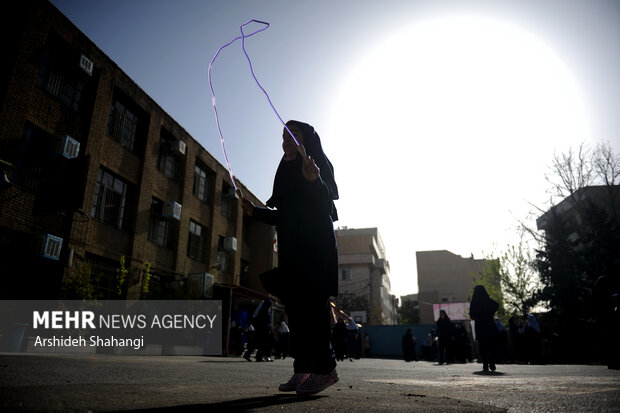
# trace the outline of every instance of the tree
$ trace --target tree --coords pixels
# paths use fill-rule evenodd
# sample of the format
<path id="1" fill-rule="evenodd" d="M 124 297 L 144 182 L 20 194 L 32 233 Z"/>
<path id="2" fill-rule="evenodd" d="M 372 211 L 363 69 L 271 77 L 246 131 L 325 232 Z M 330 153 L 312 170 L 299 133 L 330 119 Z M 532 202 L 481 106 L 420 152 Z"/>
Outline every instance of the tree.
<path id="1" fill-rule="evenodd" d="M 593 167 L 593 163 L 590 159 L 590 153 L 582 144 L 576 152 L 570 147 L 567 153 L 555 154 L 552 162 L 551 173 L 544 177 L 550 185 L 550 194 L 552 199 L 552 203 L 572 197 L 575 202 L 578 190 L 592 184 L 594 180 Z"/>
<path id="2" fill-rule="evenodd" d="M 578 208 L 584 199 L 581 189 L 593 185 L 602 185 L 607 187 L 609 207 L 613 216 L 618 214 L 616 207 L 617 197 L 620 192 L 620 154 L 614 153 L 613 149 L 609 143 L 599 143 L 593 150 L 589 150 L 582 144 L 576 152 L 570 147 L 567 153 L 554 155 L 550 172 L 545 178 L 550 186 L 550 208 L 565 200 L 569 201 L 573 206 Z M 545 212 L 540 207 L 536 209 Z"/>
<path id="3" fill-rule="evenodd" d="M 539 242 L 535 261 L 542 286 L 535 295 L 536 299 L 547 302 L 550 309 L 547 318 L 560 347 L 565 351 L 564 355 L 572 358 L 583 351 L 576 348 L 575 330 L 592 337 L 594 309 L 592 301 L 592 287 L 599 276 L 608 276 L 618 289 L 620 273 L 620 218 L 618 214 L 620 202 L 620 156 L 614 152 L 609 144 L 599 144 L 593 151 L 589 151 L 582 145 L 577 152 L 573 151 L 554 157 L 550 174 L 546 177 L 551 186 L 551 205 L 540 219 L 544 233 L 525 227 Z"/>
<path id="4" fill-rule="evenodd" d="M 579 291 L 583 291 L 580 260 L 575 241 L 571 239 L 572 228 L 570 224 L 556 213 L 552 213 L 548 220 L 545 232 L 545 244 L 536 253 L 536 267 L 539 273 L 542 286 L 537 293 L 537 298 L 547 302 L 550 310 L 556 314 L 558 318 L 566 320 L 569 324 L 579 316 L 574 312 L 581 308 Z"/>
<path id="5" fill-rule="evenodd" d="M 358 296 L 354 294 L 348 293 L 343 293 L 338 296 L 335 301 L 337 306 L 342 309 L 345 313 L 349 314 L 353 311 L 369 311 L 369 302 L 367 296 Z"/>
<path id="6" fill-rule="evenodd" d="M 121 297 L 123 292 L 123 287 L 127 279 L 128 273 L 129 275 L 129 270 L 126 266 L 126 260 L 124 255 L 120 255 L 119 267 L 116 271 L 116 293 L 118 297 Z"/>
<path id="7" fill-rule="evenodd" d="M 555 202 L 546 214 L 544 235 L 537 234 L 541 245 L 537 253 L 537 265 L 544 288 L 540 295 L 542 299 L 549 299 L 553 308 L 559 310 L 558 305 L 576 304 L 571 300 L 567 300 L 564 295 L 573 294 L 588 294 L 597 278 L 602 275 L 617 277 L 620 254 L 620 218 L 618 214 L 618 205 L 620 201 L 620 157 L 608 144 L 598 144 L 593 151 L 587 151 L 582 144 L 578 151 L 569 150 L 567 154 L 555 156 L 552 165 L 552 175 L 546 177 L 552 188 L 552 194 L 566 205 L 561 211 Z M 595 202 L 587 196 L 586 186 L 601 185 L 606 189 L 606 199 L 599 199 Z"/>
<path id="8" fill-rule="evenodd" d="M 144 265 L 142 280 L 141 287 L 141 295 L 147 297 L 149 294 L 150 290 L 151 276 L 150 272 L 151 266 L 152 266 L 150 262 L 145 262 Z"/>
<path id="9" fill-rule="evenodd" d="M 399 320 L 399 324 L 415 324 L 419 323 L 420 319 L 419 312 L 419 307 L 417 302 L 413 300 L 404 300 L 398 310 Z"/>
<path id="10" fill-rule="evenodd" d="M 77 265 L 76 263 L 77 269 L 65 268 L 65 273 L 62 280 L 61 291 L 61 298 L 69 300 L 93 300 L 98 298 L 97 296 L 95 286 L 99 280 L 99 276 L 94 274 L 93 273 L 92 267 L 88 261 L 84 261 Z"/>
<path id="11" fill-rule="evenodd" d="M 524 239 L 524 233 L 521 232 L 518 244 L 509 246 L 505 252 L 503 252 L 500 258 L 499 271 L 502 295 L 504 301 L 504 305 L 507 315 L 526 317 L 530 310 L 538 304 L 539 300 L 536 295 L 538 291 L 542 288 L 542 284 L 538 275 L 535 261 L 528 243 Z"/>

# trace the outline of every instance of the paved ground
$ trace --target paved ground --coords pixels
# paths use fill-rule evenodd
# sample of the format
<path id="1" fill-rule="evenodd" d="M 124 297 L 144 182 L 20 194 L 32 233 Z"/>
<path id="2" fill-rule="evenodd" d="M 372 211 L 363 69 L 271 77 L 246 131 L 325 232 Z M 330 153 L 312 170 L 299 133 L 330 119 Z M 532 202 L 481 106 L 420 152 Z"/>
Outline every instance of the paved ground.
<path id="1" fill-rule="evenodd" d="M 609 370 L 603 366 L 563 365 L 499 365 L 496 374 L 482 374 L 479 364 L 459 364 L 443 366 L 428 362 L 406 363 L 400 360 L 366 359 L 340 363 L 338 369 L 341 381 L 318 395 L 304 398 L 278 392 L 277 385 L 288 378 L 292 371 L 292 359 L 278 360 L 272 363 L 249 363 L 240 358 L 208 357 L 146 357 L 99 355 L 20 355 L 0 354 L 0 411 L 55 411 L 196 412 L 234 411 L 239 412 L 385 412 L 417 411 L 426 412 L 586 412 L 620 412 L 620 370 Z"/>

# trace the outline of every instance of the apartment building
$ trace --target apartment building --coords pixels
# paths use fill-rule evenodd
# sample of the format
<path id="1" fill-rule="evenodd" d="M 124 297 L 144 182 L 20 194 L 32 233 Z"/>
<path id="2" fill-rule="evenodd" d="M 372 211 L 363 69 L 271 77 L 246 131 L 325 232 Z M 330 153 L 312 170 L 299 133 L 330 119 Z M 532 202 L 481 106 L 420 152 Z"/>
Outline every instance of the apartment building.
<path id="1" fill-rule="evenodd" d="M 1 39 L 3 54 L 0 93 L 0 258 L 2 265 L 1 299 L 55 299 L 61 297 L 95 296 L 104 299 L 116 299 L 209 297 L 224 300 L 225 315 L 234 318 L 236 312 L 253 309 L 257 301 L 267 296 L 256 276 L 278 262 L 273 246 L 274 228 L 244 217 L 226 168 L 213 157 L 92 42 L 47 0 L 3 4 L 1 12 L 4 28 L 19 28 Z M 244 196 L 258 205 L 263 204 L 239 181 Z"/>
<path id="2" fill-rule="evenodd" d="M 378 228 L 367 228 L 359 229 L 339 228 L 335 231 L 338 244 L 339 253 L 339 292 L 338 303 L 359 323 L 372 325 L 387 324 L 397 324 L 398 299 L 391 294 L 390 269 L 384 245 L 379 232 Z"/>

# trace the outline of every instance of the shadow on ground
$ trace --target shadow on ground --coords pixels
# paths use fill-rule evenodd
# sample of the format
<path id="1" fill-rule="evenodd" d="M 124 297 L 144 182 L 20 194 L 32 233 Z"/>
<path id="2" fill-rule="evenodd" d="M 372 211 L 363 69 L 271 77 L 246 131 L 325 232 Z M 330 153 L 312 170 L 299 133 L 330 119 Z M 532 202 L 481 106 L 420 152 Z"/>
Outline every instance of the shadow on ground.
<path id="1" fill-rule="evenodd" d="M 257 409 L 280 405 L 302 403 L 326 397 L 317 395 L 311 396 L 301 397 L 294 394 L 289 394 L 285 395 L 276 395 L 261 397 L 246 398 L 221 402 L 204 404 L 182 405 L 148 409 L 128 410 L 124 413 L 147 413 L 151 412 L 155 413 L 164 412 L 217 412 L 221 411 L 232 412 L 249 412 Z"/>
<path id="2" fill-rule="evenodd" d="M 476 375 L 487 376 L 504 376 L 506 373 L 495 371 L 477 371 L 475 372 L 472 373 Z"/>

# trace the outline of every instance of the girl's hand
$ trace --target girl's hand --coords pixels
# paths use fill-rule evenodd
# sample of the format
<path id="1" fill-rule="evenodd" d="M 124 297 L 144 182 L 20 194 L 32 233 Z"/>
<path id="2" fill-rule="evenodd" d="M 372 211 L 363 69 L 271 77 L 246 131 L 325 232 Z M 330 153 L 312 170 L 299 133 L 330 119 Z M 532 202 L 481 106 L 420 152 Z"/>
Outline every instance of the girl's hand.
<path id="1" fill-rule="evenodd" d="M 309 182 L 314 182 L 318 177 L 320 173 L 320 168 L 317 166 L 312 158 L 308 156 L 308 157 L 304 158 L 303 160 L 302 173 L 305 179 Z"/>

